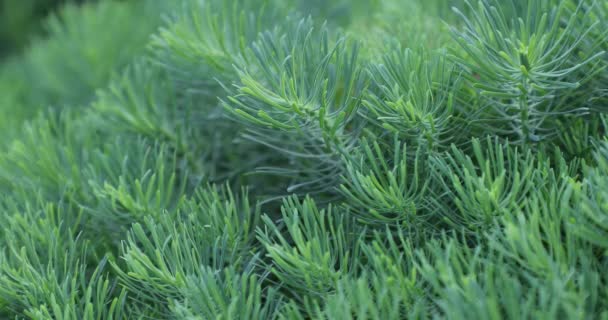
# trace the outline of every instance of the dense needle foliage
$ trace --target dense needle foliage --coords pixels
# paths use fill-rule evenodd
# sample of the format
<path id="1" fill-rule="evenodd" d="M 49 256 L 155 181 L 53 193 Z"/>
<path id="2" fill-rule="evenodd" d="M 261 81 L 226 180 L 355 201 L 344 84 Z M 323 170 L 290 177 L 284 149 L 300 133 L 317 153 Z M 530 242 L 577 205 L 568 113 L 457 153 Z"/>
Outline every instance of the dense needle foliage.
<path id="1" fill-rule="evenodd" d="M 0 64 L 0 319 L 402 319 L 406 318 L 493 319 L 608 319 L 608 53 L 608 2 L 588 0 L 334 0 L 152 0 L 104 1 L 67 4 L 43 23 L 46 35 Z"/>

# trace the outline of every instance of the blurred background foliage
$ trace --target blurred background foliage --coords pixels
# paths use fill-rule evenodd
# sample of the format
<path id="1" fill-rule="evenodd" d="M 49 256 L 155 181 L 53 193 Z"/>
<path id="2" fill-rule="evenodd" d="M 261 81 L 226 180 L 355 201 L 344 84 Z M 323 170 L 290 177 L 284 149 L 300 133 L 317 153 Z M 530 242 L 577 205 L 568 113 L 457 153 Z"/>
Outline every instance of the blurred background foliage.
<path id="1" fill-rule="evenodd" d="M 56 11 L 59 7 L 68 3 L 81 3 L 85 0 L 2 0 L 0 3 L 0 58 L 4 58 L 10 55 L 18 52 L 29 43 L 32 37 L 38 35 L 43 35 L 45 32 L 42 21 L 51 13 Z"/>
<path id="2" fill-rule="evenodd" d="M 10 117 L 0 117 L 0 126 L 10 132 L 19 127 L 24 120 L 30 119 L 43 110 L 60 110 L 71 107 L 87 105 L 94 98 L 96 89 L 105 85 L 113 75 L 124 67 L 136 56 L 142 53 L 150 35 L 162 22 L 162 16 L 170 2 L 160 1 L 33 1 L 5 0 L 2 4 L 2 40 L 4 47 L 0 65 L 0 88 L 4 93 L 0 99 L 0 111 L 10 113 Z M 26 16 L 20 23 L 15 16 Z"/>

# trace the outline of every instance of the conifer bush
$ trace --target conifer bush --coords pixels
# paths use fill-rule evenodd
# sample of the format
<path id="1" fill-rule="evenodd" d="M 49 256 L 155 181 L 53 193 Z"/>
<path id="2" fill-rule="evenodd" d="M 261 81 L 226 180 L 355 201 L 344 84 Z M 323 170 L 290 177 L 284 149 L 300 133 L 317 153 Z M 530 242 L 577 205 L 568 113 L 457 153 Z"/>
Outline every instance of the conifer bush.
<path id="1" fill-rule="evenodd" d="M 28 47 L 0 62 L 0 319 L 410 319 L 608 319 L 608 53 L 608 2 L 589 0 L 350 0 L 320 1 L 290 0 L 104 0 L 64 5 L 42 22 L 46 32 L 35 37 Z"/>

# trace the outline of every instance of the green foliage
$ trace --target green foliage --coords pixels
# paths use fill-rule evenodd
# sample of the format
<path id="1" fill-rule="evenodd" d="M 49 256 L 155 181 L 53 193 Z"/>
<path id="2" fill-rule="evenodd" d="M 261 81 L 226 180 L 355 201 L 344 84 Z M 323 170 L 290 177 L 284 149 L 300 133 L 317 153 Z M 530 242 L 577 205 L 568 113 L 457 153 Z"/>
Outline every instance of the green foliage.
<path id="1" fill-rule="evenodd" d="M 23 46 L 27 45 L 30 39 L 41 31 L 40 20 L 53 11 L 58 9 L 66 1 L 56 0 L 18 1 L 20 0 L 5 0 L 0 3 L 0 58 L 6 55 L 15 54 L 21 50 Z"/>
<path id="2" fill-rule="evenodd" d="M 315 1 L 243 0 L 103 1 L 66 5 L 42 22 L 48 31 L 20 53 L 0 63 L 0 245 L 0 319 L 431 319 L 608 319 L 608 200 L 607 81 L 608 5 L 596 0 L 482 1 L 400 0 Z"/>
<path id="3" fill-rule="evenodd" d="M 441 211 L 448 223 L 458 228 L 466 228 L 476 232 L 481 232 L 494 222 L 495 218 L 517 210 L 531 194 L 542 192 L 548 174 L 543 166 L 532 156 L 532 152 L 528 151 L 521 155 L 519 150 L 502 143 L 496 139 L 488 138 L 485 145 L 475 138 L 472 142 L 471 155 L 453 146 L 451 152 L 445 155 L 433 158 L 435 179 L 441 187 L 434 198 L 434 202 L 437 210 Z M 453 203 L 457 210 L 453 210 L 449 202 Z M 443 203 L 442 198 L 447 199 L 447 204 Z"/>
<path id="4" fill-rule="evenodd" d="M 190 277 L 200 278 L 204 275 L 210 276 L 217 270 L 229 266 L 243 270 L 248 259 L 253 239 L 253 232 L 259 216 L 259 208 L 250 208 L 245 191 L 238 200 L 229 189 L 219 190 L 212 188 L 198 191 L 192 199 L 183 199 L 176 210 L 159 212 L 159 216 L 154 218 L 150 216 L 142 223 L 133 224 L 122 247 L 121 257 L 125 264 L 124 271 L 119 264 L 113 264 L 120 279 L 135 298 L 143 302 L 152 303 L 150 307 L 159 308 L 172 302 L 173 299 L 185 299 L 185 293 L 193 289 L 188 287 Z M 213 272 L 206 270 L 204 266 L 212 268 Z"/>
<path id="5" fill-rule="evenodd" d="M 424 146 L 430 149 L 436 149 L 457 141 L 460 126 L 456 120 L 454 109 L 454 102 L 455 80 L 449 77 L 458 77 L 442 56 L 428 55 L 407 49 L 405 50 L 395 50 L 384 56 L 381 63 L 374 65 L 370 71 L 374 78 L 378 93 L 369 95 L 369 100 L 365 101 L 367 116 L 379 126 L 402 136 L 408 143 L 418 146 Z"/>
<path id="6" fill-rule="evenodd" d="M 113 73 L 128 64 L 133 56 L 141 54 L 150 34 L 161 23 L 160 14 L 170 9 L 163 2 L 153 1 L 102 1 L 82 4 L 68 3 L 60 10 L 43 21 L 47 36 L 37 38 L 24 51 L 23 55 L 10 58 L 6 67 L 0 67 L 0 85 L 5 82 L 14 87 L 7 91 L 10 95 L 5 101 L 0 100 L 0 110 L 9 115 L 2 125 L 18 127 L 25 120 L 35 117 L 40 110 L 45 110 L 50 107 L 57 109 L 67 106 L 77 107 L 92 102 L 95 90 L 105 85 Z"/>
<path id="7" fill-rule="evenodd" d="M 314 309 L 314 317 L 324 319 L 400 319 L 407 315 L 411 317 L 424 317 L 426 313 L 424 302 L 424 292 L 418 281 L 418 272 L 413 266 L 414 254 L 414 247 L 410 240 L 404 234 L 394 237 L 381 231 L 376 233 L 372 242 L 362 246 L 363 257 L 369 261 L 361 275 L 354 277 L 346 277 L 339 282 L 337 286 L 336 294 L 329 297 L 327 303 Z"/>
<path id="8" fill-rule="evenodd" d="M 113 282 L 104 273 L 105 257 L 101 260 L 96 268 L 87 267 L 86 258 L 87 245 L 78 233 L 70 228 L 79 226 L 82 214 L 52 204 L 32 203 L 22 211 L 14 211 L 16 206 L 7 204 L 2 221 L 6 227 L 1 235 L 5 246 L 0 259 L 0 267 L 3 271 L 0 277 L 0 300 L 3 312 L 9 311 L 13 315 L 36 319 L 115 319 L 123 317 L 125 298 L 124 292 L 117 292 Z"/>
<path id="9" fill-rule="evenodd" d="M 595 153 L 596 167 L 588 167 L 585 172 L 584 179 L 580 182 L 571 182 L 569 191 L 573 193 L 572 206 L 573 216 L 571 226 L 572 230 L 583 239 L 600 247 L 607 251 L 603 254 L 608 256 L 608 188 L 605 187 L 608 182 L 608 142 L 604 141 L 598 147 Z"/>
<path id="10" fill-rule="evenodd" d="M 251 272 L 241 273 L 229 267 L 223 270 L 214 270 L 206 268 L 201 277 L 190 277 L 183 293 L 187 300 L 182 304 L 177 304 L 173 311 L 175 319 L 260 319 L 274 319 L 278 313 L 278 307 L 281 303 L 281 297 L 277 294 L 276 289 L 272 288 L 267 292 L 263 289 L 257 276 Z"/>
<path id="11" fill-rule="evenodd" d="M 263 218 L 265 225 L 263 229 L 259 230 L 259 240 L 264 247 L 270 260 L 271 271 L 278 279 L 282 286 L 294 294 L 295 298 L 323 297 L 325 293 L 334 291 L 338 279 L 352 271 L 353 265 L 352 259 L 358 256 L 358 240 L 362 237 L 357 232 L 365 233 L 355 227 L 345 214 L 331 207 L 319 210 L 313 200 L 308 198 L 301 203 L 296 196 L 283 200 L 281 226 L 274 222 L 267 215 Z"/>
<path id="12" fill-rule="evenodd" d="M 177 17 L 170 26 L 162 28 L 153 38 L 151 45 L 155 50 L 154 54 L 163 65 L 178 78 L 188 83 L 204 84 L 205 87 L 197 87 L 196 89 L 204 91 L 211 89 L 214 84 L 209 82 L 214 79 L 235 76 L 234 64 L 243 65 L 247 63 L 246 51 L 250 43 L 256 39 L 259 33 L 273 27 L 272 21 L 279 18 L 283 14 L 281 1 L 265 0 L 254 2 L 239 0 L 227 1 L 187 1 Z M 213 74 L 204 74 L 209 72 Z"/>
<path id="13" fill-rule="evenodd" d="M 95 89 L 105 84 L 112 72 L 128 63 L 131 57 L 137 54 L 145 44 L 148 36 L 158 24 L 156 19 L 162 6 L 151 2 L 103 2 L 81 6 L 68 5 L 60 13 L 46 21 L 47 27 L 51 36 L 46 40 L 28 49 L 26 67 L 25 71 L 32 84 L 31 89 L 36 93 L 35 100 L 26 100 L 27 104 L 55 105 L 60 103 L 77 105 L 87 103 L 91 99 Z M 131 32 L 121 32 L 128 29 Z M 143 18 L 132 19 L 138 16 Z"/>
<path id="14" fill-rule="evenodd" d="M 425 169 L 420 166 L 424 158 L 420 148 L 415 152 L 408 153 L 408 148 L 395 138 L 394 148 L 389 148 L 382 146 L 376 141 L 370 143 L 364 138 L 360 145 L 361 150 L 347 157 L 347 173 L 343 178 L 344 182 L 341 186 L 341 190 L 345 197 L 347 206 L 352 207 L 354 212 L 358 214 L 360 221 L 382 225 L 400 223 L 404 225 L 411 223 L 415 225 L 424 222 L 424 210 L 430 175 Z M 386 159 L 382 150 L 392 151 L 393 159 Z"/>
<path id="15" fill-rule="evenodd" d="M 235 84 L 236 90 L 226 101 L 226 108 L 240 120 L 250 124 L 246 137 L 252 141 L 261 143 L 287 155 L 289 162 L 297 161 L 306 167 L 296 171 L 279 168 L 267 168 L 269 172 L 294 176 L 296 183 L 288 188 L 289 192 L 302 188 L 312 191 L 324 190 L 334 182 L 336 176 L 342 169 L 339 159 L 340 155 L 349 151 L 358 134 L 357 113 L 365 85 L 357 59 L 357 46 L 350 49 L 344 38 L 331 42 L 326 25 L 316 30 L 311 20 L 292 21 L 286 33 L 263 32 L 251 46 L 251 65 L 237 67 L 239 81 Z"/>
<path id="16" fill-rule="evenodd" d="M 73 120 L 72 114 L 65 113 L 58 116 L 54 113 L 48 113 L 46 118 L 40 117 L 22 127 L 20 138 L 13 140 L 11 144 L 0 157 L 0 185 L 7 194 L 20 194 L 26 198 L 37 193 L 54 200 L 59 200 L 63 198 L 73 199 L 88 196 L 81 191 L 86 183 L 83 178 L 80 164 L 86 159 L 87 149 L 91 149 L 93 134 L 82 135 L 76 132 L 82 132 L 82 125 Z M 88 148 L 80 148 L 85 145 Z"/>
<path id="17" fill-rule="evenodd" d="M 470 19 L 460 13 L 465 21 L 464 31 L 454 31 L 457 41 L 464 51 L 455 58 L 469 76 L 471 83 L 484 98 L 481 103 L 484 113 L 471 112 L 486 131 L 509 136 L 514 143 L 523 144 L 537 142 L 552 138 L 555 133 L 555 119 L 561 116 L 576 116 L 589 112 L 588 107 L 576 102 L 576 90 L 595 75 L 596 71 L 585 73 L 578 72 L 587 64 L 595 64 L 606 52 L 593 50 L 591 55 L 579 54 L 583 40 L 587 40 L 590 31 L 598 27 L 599 22 L 578 29 L 586 15 L 577 8 L 574 12 L 567 10 L 568 1 L 560 1 L 558 5 L 551 1 L 538 1 L 519 8 L 513 5 L 512 11 L 522 16 L 505 16 L 505 12 L 485 1 L 479 1 L 478 8 L 472 9 L 473 15 Z M 605 36 L 590 38 L 598 43 L 605 41 Z"/>

